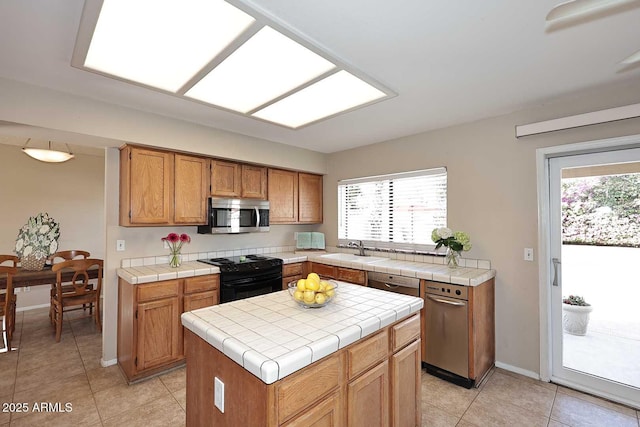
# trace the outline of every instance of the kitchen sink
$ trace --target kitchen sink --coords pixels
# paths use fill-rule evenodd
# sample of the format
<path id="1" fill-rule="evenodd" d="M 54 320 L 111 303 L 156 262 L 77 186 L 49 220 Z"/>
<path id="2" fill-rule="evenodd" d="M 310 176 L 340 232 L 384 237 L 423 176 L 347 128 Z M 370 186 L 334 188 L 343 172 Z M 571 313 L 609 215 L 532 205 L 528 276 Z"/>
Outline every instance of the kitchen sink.
<path id="1" fill-rule="evenodd" d="M 365 256 L 361 256 L 353 254 L 343 253 L 334 253 L 322 255 L 319 257 L 341 261 L 367 263 L 365 264 L 373 263 L 381 261 L 388 260 L 388 258 L 384 257 Z"/>

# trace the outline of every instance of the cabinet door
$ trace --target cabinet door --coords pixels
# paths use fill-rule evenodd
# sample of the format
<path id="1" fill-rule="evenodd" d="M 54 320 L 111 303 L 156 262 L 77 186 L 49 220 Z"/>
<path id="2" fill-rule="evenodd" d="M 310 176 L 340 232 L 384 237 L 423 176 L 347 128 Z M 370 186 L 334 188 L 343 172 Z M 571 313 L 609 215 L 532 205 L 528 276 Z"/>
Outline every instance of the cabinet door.
<path id="1" fill-rule="evenodd" d="M 285 424 L 286 427 L 334 427 L 342 424 L 342 412 L 338 393 L 335 393 L 315 405 L 293 420 Z"/>
<path id="2" fill-rule="evenodd" d="M 366 283 L 366 272 L 362 270 L 358 270 L 339 267 L 336 269 L 337 279 L 343 281 L 356 284 L 365 285 Z"/>
<path id="3" fill-rule="evenodd" d="M 216 305 L 219 303 L 219 295 L 218 290 L 211 291 L 201 292 L 189 295 L 185 295 L 183 300 L 184 308 L 184 312 L 190 311 L 205 307 Z"/>
<path id="4" fill-rule="evenodd" d="M 312 263 L 310 267 L 310 272 L 316 272 L 319 276 L 334 279 L 336 279 L 337 274 L 336 273 L 337 267 L 324 264 Z"/>
<path id="5" fill-rule="evenodd" d="M 167 363 L 180 358 L 181 354 L 182 328 L 180 322 L 179 297 L 173 297 L 150 302 L 138 304 L 137 315 L 137 346 L 137 361 L 136 366 L 139 371 Z"/>
<path id="6" fill-rule="evenodd" d="M 241 197 L 241 165 L 237 163 L 221 161 L 219 160 L 211 160 L 211 196 L 232 197 Z"/>
<path id="7" fill-rule="evenodd" d="M 391 357 L 391 409 L 392 427 L 421 426 L 421 373 L 420 340 L 416 340 L 403 349 L 399 351 Z"/>
<path id="8" fill-rule="evenodd" d="M 296 172 L 274 169 L 268 169 L 268 196 L 270 203 L 270 223 L 296 223 L 298 220 L 298 173 Z"/>
<path id="9" fill-rule="evenodd" d="M 265 200 L 267 199 L 267 168 L 263 167 L 247 165 L 242 165 L 241 184 L 241 197 L 246 198 L 253 198 Z"/>
<path id="10" fill-rule="evenodd" d="M 347 385 L 347 408 L 348 426 L 353 427 L 387 427 L 389 424 L 389 375 L 388 371 L 389 367 L 388 361 L 384 361 Z"/>
<path id="11" fill-rule="evenodd" d="M 323 223 L 323 177 L 319 175 L 308 174 L 304 173 L 298 173 L 299 189 L 299 214 L 298 221 L 301 223 Z"/>
<path id="12" fill-rule="evenodd" d="M 173 192 L 173 165 L 174 155 L 171 153 L 134 147 L 126 147 L 121 151 L 120 208 L 120 225 L 139 225 L 170 224 L 172 220 Z"/>
<path id="13" fill-rule="evenodd" d="M 207 222 L 206 213 L 206 200 L 208 192 L 208 160 L 196 157 L 175 154 L 175 191 L 174 222 L 177 224 L 204 224 Z"/>

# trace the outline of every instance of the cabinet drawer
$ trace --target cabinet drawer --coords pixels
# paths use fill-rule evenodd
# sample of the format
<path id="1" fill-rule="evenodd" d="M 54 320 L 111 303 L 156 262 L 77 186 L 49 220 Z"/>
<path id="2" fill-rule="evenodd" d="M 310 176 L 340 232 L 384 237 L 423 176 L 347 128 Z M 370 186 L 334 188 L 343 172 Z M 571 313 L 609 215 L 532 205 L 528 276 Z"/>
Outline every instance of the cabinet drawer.
<path id="1" fill-rule="evenodd" d="M 138 302 L 143 302 L 173 296 L 179 296 L 180 280 L 168 280 L 170 281 L 165 281 L 147 284 L 137 285 L 137 298 Z"/>
<path id="2" fill-rule="evenodd" d="M 283 277 L 298 275 L 302 275 L 302 263 L 294 263 L 292 264 L 287 264 L 283 265 L 283 274 L 282 272 Z"/>
<path id="3" fill-rule="evenodd" d="M 388 335 L 386 329 L 358 344 L 352 347 L 347 349 L 348 365 L 348 374 L 349 380 L 353 378 L 374 365 L 387 358 L 388 350 Z"/>
<path id="4" fill-rule="evenodd" d="M 206 275 L 202 276 L 198 276 L 186 278 L 184 284 L 184 293 L 187 294 L 204 291 L 218 289 L 219 287 L 219 275 Z"/>
<path id="5" fill-rule="evenodd" d="M 336 278 L 336 267 L 328 265 L 315 263 L 312 263 L 311 268 L 311 272 L 315 272 L 316 273 L 320 276 L 328 277 L 334 279 Z"/>
<path id="6" fill-rule="evenodd" d="M 365 271 L 344 268 L 338 267 L 337 270 L 337 280 L 341 280 L 346 282 L 364 285 L 366 281 L 365 276 Z"/>
<path id="7" fill-rule="evenodd" d="M 329 394 L 332 390 L 337 389 L 339 383 L 340 367 L 339 355 L 335 354 L 327 359 L 312 365 L 300 372 L 284 379 L 277 389 L 278 413 L 279 424 L 284 422 L 312 403 L 318 401 L 323 396 Z"/>
<path id="8" fill-rule="evenodd" d="M 183 304 L 184 308 L 184 312 L 186 312 L 198 309 L 215 305 L 219 304 L 219 296 L 217 290 L 213 290 L 211 291 L 207 291 L 184 296 Z"/>
<path id="9" fill-rule="evenodd" d="M 392 353 L 414 340 L 420 337 L 420 318 L 419 314 L 416 314 L 411 317 L 397 324 L 392 327 Z"/>

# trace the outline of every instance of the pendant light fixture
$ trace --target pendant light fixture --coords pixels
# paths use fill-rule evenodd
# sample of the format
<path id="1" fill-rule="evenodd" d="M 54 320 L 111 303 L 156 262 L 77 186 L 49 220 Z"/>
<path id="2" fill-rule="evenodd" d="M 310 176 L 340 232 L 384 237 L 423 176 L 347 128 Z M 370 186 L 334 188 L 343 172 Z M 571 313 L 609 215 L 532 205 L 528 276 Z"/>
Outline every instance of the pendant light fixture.
<path id="1" fill-rule="evenodd" d="M 52 163 L 59 163 L 67 161 L 75 157 L 74 156 L 69 147 L 68 144 L 64 144 L 67 146 L 67 151 L 59 151 L 51 149 L 51 141 L 48 142 L 48 149 L 43 149 L 27 147 L 31 139 L 29 138 L 22 149 L 27 155 L 35 159 L 43 162 Z"/>

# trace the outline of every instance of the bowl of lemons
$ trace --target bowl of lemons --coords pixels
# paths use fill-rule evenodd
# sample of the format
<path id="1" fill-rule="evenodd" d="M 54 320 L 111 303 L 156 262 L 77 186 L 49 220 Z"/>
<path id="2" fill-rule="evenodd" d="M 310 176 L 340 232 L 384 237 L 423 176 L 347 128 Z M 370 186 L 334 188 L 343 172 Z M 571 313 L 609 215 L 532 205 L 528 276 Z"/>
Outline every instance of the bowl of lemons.
<path id="1" fill-rule="evenodd" d="M 317 308 L 325 306 L 334 299 L 337 294 L 338 285 L 335 281 L 323 279 L 317 274 L 312 272 L 308 274 L 306 279 L 301 279 L 288 283 L 288 289 L 290 294 L 294 300 L 301 306 L 305 308 Z"/>

